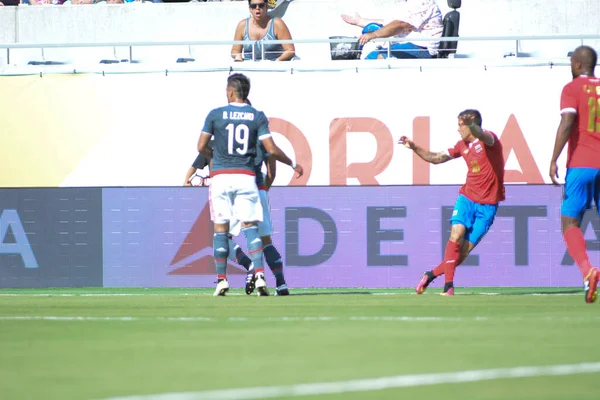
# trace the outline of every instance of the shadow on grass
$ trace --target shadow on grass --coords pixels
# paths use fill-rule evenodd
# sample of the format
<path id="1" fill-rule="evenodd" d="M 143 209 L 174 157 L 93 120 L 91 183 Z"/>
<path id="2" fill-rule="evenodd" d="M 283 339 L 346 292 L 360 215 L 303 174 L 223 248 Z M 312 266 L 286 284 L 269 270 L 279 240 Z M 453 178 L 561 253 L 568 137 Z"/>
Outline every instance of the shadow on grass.
<path id="1" fill-rule="evenodd" d="M 312 296 L 335 295 L 372 295 L 373 293 L 374 292 L 356 291 L 346 291 L 316 292 L 308 292 L 304 293 L 300 292 L 296 292 L 292 290 L 290 296 Z"/>

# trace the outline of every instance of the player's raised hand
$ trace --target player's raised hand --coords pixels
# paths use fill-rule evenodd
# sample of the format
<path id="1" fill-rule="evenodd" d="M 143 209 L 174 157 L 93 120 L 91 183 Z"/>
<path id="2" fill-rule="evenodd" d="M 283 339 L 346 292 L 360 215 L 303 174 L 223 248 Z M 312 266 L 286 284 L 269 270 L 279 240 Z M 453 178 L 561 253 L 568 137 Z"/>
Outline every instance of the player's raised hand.
<path id="1" fill-rule="evenodd" d="M 474 122 L 475 116 L 476 115 L 470 114 L 466 114 L 460 117 L 459 116 L 459 121 L 461 121 L 462 125 L 469 126 Z"/>
<path id="2" fill-rule="evenodd" d="M 559 178 L 558 170 L 558 166 L 556 162 L 551 162 L 550 166 L 550 170 L 549 174 L 552 181 L 553 185 L 557 186 L 560 185 L 560 184 L 557 179 Z"/>
<path id="3" fill-rule="evenodd" d="M 303 168 L 300 164 L 296 164 L 295 168 L 294 166 L 294 170 L 296 173 L 296 179 L 301 177 L 303 174 Z"/>
<path id="4" fill-rule="evenodd" d="M 403 145 L 407 148 L 414 150 L 415 146 L 414 142 L 406 136 L 401 136 L 398 142 L 398 144 L 402 144 Z"/>

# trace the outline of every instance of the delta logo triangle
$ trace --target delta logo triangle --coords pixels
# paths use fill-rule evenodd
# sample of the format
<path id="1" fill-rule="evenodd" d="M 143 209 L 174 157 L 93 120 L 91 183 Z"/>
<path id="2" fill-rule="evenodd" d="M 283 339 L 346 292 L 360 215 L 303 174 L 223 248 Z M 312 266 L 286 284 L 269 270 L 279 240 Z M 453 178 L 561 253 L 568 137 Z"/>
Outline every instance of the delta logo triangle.
<path id="1" fill-rule="evenodd" d="M 189 233 L 181 244 L 169 266 L 174 268 L 168 275 L 215 275 L 215 268 L 213 256 L 213 223 L 210 217 L 209 203 L 207 203 L 194 223 Z M 228 262 L 227 271 L 227 275 L 245 275 L 246 271 L 239 266 Z"/>

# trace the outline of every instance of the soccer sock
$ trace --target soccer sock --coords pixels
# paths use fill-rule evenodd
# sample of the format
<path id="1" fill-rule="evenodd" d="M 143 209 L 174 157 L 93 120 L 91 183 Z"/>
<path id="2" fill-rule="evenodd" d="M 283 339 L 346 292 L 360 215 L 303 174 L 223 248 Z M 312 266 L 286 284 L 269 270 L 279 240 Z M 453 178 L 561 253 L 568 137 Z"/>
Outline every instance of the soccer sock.
<path id="1" fill-rule="evenodd" d="M 443 260 L 439 265 L 432 270 L 433 276 L 436 277 L 437 277 L 444 274 L 445 272 L 445 263 Z"/>
<path id="2" fill-rule="evenodd" d="M 433 276 L 437 277 L 444 274 L 445 272 L 445 263 L 443 260 L 437 267 L 432 270 Z M 464 257 L 461 255 L 457 261 L 455 267 L 455 268 L 461 265 L 463 261 L 464 261 L 466 257 Z"/>
<path id="3" fill-rule="evenodd" d="M 213 251 L 216 270 L 217 275 L 217 279 L 226 279 L 226 273 L 227 259 L 229 252 L 229 245 L 227 233 L 221 232 L 215 232 L 213 238 Z"/>
<path id="4" fill-rule="evenodd" d="M 231 239 L 229 239 L 229 254 L 228 258 L 233 262 L 237 263 L 241 265 L 249 272 L 252 262 L 248 256 L 244 253 L 240 246 Z"/>
<path id="5" fill-rule="evenodd" d="M 248 247 L 249 255 L 251 260 L 254 265 L 255 274 L 262 273 L 264 272 L 263 261 L 263 254 L 262 241 L 258 233 L 258 226 L 250 226 L 242 229 L 246 238 Z"/>
<path id="6" fill-rule="evenodd" d="M 460 250 L 461 244 L 457 242 L 451 241 L 449 240 L 446 247 L 445 252 L 444 260 L 445 268 L 445 284 L 453 282 L 454 274 L 460 254 Z"/>
<path id="7" fill-rule="evenodd" d="M 587 252 L 585 239 L 583 233 L 579 227 L 571 227 L 563 235 L 569 253 L 576 263 L 584 279 L 587 275 L 591 267 Z"/>
<path id="8" fill-rule="evenodd" d="M 283 266 L 282 259 L 280 254 L 277 250 L 272 244 L 267 244 L 263 250 L 266 261 L 274 275 L 276 279 L 276 286 L 280 286 L 286 283 L 285 282 L 283 271 Z"/>

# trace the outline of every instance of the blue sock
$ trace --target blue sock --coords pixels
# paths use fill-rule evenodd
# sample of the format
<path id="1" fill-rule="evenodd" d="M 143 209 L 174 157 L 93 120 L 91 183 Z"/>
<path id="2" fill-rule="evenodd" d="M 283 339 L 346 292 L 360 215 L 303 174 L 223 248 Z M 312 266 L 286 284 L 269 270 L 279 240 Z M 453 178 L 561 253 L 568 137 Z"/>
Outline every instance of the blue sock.
<path id="1" fill-rule="evenodd" d="M 281 256 L 277 249 L 271 244 L 267 244 L 263 250 L 266 261 L 274 275 L 276 279 L 276 286 L 280 286 L 285 284 L 285 281 L 283 271 L 283 265 Z"/>
<path id="2" fill-rule="evenodd" d="M 240 246 L 231 239 L 229 239 L 229 260 L 242 265 L 248 272 L 252 263 L 252 262 L 248 256 L 244 253 Z"/>
<path id="3" fill-rule="evenodd" d="M 226 279 L 226 275 L 227 257 L 229 253 L 229 245 L 227 233 L 221 232 L 215 232 L 213 238 L 213 244 L 214 258 L 217 276 L 217 279 Z"/>
<path id="4" fill-rule="evenodd" d="M 247 241 L 249 254 L 251 260 L 254 265 L 254 269 L 255 273 L 264 273 L 263 260 L 263 254 L 262 241 L 258 233 L 258 226 L 250 226 L 252 227 L 243 228 L 242 231 L 243 231 Z"/>

